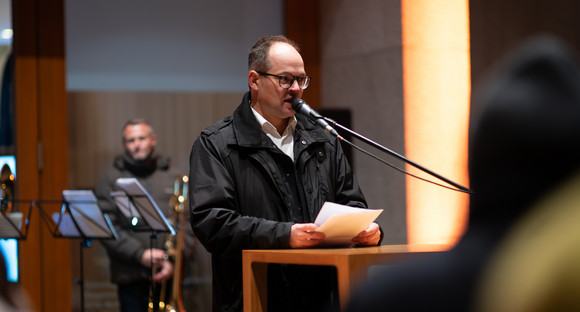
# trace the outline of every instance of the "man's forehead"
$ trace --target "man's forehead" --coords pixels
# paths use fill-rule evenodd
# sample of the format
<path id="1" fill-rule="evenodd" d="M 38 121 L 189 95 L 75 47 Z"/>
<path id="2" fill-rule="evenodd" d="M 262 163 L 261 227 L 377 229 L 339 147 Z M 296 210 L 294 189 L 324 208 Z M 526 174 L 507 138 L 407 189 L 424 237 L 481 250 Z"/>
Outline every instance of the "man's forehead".
<path id="1" fill-rule="evenodd" d="M 293 53 L 299 54 L 297 50 L 294 47 L 287 43 L 283 42 L 274 42 L 270 47 L 268 53 L 269 57 L 272 58 L 276 58 L 286 56 L 289 54 L 295 54 Z"/>
<path id="2" fill-rule="evenodd" d="M 150 135 L 149 127 L 147 125 L 143 124 L 139 124 L 135 125 L 128 125 L 125 129 L 123 133 L 124 137 L 127 138 L 137 137 L 148 136 Z"/>
<path id="3" fill-rule="evenodd" d="M 304 64 L 301 56 L 297 50 L 289 44 L 282 42 L 275 42 L 270 48 L 269 55 L 269 59 L 271 66 L 270 70 L 276 71 L 283 70 L 281 71 L 298 72 L 295 74 L 301 74 L 304 70 Z"/>

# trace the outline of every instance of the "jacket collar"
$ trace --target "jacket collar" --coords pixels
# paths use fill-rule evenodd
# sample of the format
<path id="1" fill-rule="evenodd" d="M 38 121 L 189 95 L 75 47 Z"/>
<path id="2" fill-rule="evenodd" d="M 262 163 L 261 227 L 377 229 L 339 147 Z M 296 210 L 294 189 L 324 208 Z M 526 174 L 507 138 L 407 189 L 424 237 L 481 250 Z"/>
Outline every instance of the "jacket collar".
<path id="1" fill-rule="evenodd" d="M 147 176 L 151 174 L 156 170 L 160 170 L 167 171 L 170 165 L 170 161 L 168 157 L 163 156 L 153 153 L 146 159 L 142 161 L 137 161 L 132 158 L 126 151 L 122 154 L 115 157 L 113 164 L 117 169 L 122 171 L 127 170 L 136 176 L 141 177 Z"/>
<path id="2" fill-rule="evenodd" d="M 251 95 L 248 91 L 244 96 L 241 103 L 233 114 L 233 126 L 235 138 L 235 144 L 243 147 L 256 148 L 272 148 L 272 143 L 260 126 L 252 112 L 250 106 Z M 298 114 L 296 116 L 297 122 L 294 139 L 304 140 L 306 146 L 316 142 L 322 142 L 329 141 L 329 135 L 324 132 L 324 130 L 318 128 L 306 118 Z"/>
<path id="3" fill-rule="evenodd" d="M 248 91 L 244 96 L 242 102 L 234 112 L 233 117 L 233 126 L 236 144 L 245 147 L 257 148 L 266 147 L 270 147 L 269 140 L 265 133 L 262 130 L 251 110 L 250 105 L 251 96 Z"/>

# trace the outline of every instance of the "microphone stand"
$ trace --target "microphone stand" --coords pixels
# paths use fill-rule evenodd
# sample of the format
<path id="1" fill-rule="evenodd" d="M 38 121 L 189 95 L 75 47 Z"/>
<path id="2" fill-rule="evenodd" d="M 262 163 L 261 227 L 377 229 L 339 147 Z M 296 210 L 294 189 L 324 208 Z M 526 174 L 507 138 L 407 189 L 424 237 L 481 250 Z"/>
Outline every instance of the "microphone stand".
<path id="1" fill-rule="evenodd" d="M 395 152 L 365 137 L 350 129 L 339 124 L 335 121 L 331 119 L 326 117 L 321 117 L 326 121 L 334 126 L 338 127 L 364 142 L 394 157 L 405 162 L 426 173 L 455 187 L 457 191 L 472 194 L 473 192 L 469 189 L 442 176 L 418 164 Z M 346 141 L 340 136 L 338 136 L 339 140 Z"/>

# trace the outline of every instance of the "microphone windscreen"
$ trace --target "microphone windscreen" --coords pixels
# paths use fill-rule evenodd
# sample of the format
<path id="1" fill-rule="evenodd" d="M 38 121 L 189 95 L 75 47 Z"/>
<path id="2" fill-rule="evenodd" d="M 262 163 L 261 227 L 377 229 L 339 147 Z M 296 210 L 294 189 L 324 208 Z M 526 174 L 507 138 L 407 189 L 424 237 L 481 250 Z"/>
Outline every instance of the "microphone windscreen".
<path id="1" fill-rule="evenodd" d="M 293 99 L 291 105 L 294 110 L 294 111 L 298 112 L 305 103 L 302 99 L 298 98 L 294 98 L 296 99 Z"/>

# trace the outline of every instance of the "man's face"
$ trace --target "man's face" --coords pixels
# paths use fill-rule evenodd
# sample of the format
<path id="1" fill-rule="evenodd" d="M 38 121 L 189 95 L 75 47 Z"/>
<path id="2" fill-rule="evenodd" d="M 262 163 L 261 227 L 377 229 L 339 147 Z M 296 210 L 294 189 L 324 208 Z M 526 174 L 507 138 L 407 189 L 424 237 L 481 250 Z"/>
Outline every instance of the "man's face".
<path id="1" fill-rule="evenodd" d="M 123 134 L 123 144 L 125 149 L 131 157 L 135 160 L 145 160 L 152 152 L 156 144 L 156 138 L 155 134 L 151 134 L 149 126 L 145 124 L 139 124 L 135 125 L 129 125 L 124 129 Z"/>
<path id="2" fill-rule="evenodd" d="M 291 103 L 294 98 L 302 98 L 303 90 L 299 88 L 298 84 L 295 80 L 289 89 L 280 88 L 278 77 L 260 75 L 256 82 L 255 88 L 257 88 L 257 98 L 252 98 L 253 106 L 263 117 L 275 126 L 287 123 L 288 118 L 294 116 L 295 112 L 292 108 Z M 301 56 L 291 45 L 280 42 L 275 42 L 270 48 L 269 57 L 272 67 L 267 71 L 269 74 L 282 75 L 305 76 L 304 64 Z"/>

